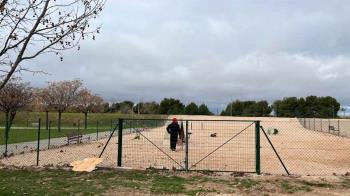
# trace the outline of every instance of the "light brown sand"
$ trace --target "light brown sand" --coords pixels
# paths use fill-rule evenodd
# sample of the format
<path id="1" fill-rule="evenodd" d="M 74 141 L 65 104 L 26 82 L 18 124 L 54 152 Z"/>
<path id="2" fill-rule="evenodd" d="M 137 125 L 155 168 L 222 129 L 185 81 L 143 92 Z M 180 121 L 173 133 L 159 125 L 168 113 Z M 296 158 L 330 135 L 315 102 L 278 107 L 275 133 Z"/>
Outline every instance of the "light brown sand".
<path id="1" fill-rule="evenodd" d="M 320 175 L 343 174 L 350 171 L 350 139 L 304 129 L 297 119 L 285 118 L 259 118 L 235 117 L 190 116 L 175 116 L 179 119 L 200 120 L 261 120 L 261 124 L 266 130 L 270 128 L 277 128 L 280 132 L 276 135 L 268 135 L 276 148 L 285 164 L 292 174 L 309 175 Z M 189 140 L 188 164 L 189 168 L 199 170 L 241 171 L 250 172 L 255 172 L 255 127 L 250 122 L 198 121 L 189 121 L 189 130 L 191 134 Z M 150 167 L 171 169 L 174 167 L 178 169 L 185 167 L 185 147 L 179 143 L 176 153 L 169 150 L 169 136 L 165 131 L 165 126 L 151 129 L 145 129 L 139 139 L 135 139 L 136 133 L 123 136 L 123 166 L 138 169 L 145 169 Z M 40 152 L 40 165 L 63 165 L 68 164 L 75 160 L 98 156 L 107 140 L 101 140 L 88 144 L 73 145 Z M 261 171 L 265 173 L 283 174 L 284 170 L 278 160 L 263 134 L 261 132 Z M 27 153 L 0 160 L 0 164 L 20 166 L 36 165 L 36 153 Z M 113 137 L 103 156 L 104 160 L 101 166 L 110 167 L 116 167 L 117 161 L 117 138 Z M 216 132 L 216 137 L 209 136 Z"/>

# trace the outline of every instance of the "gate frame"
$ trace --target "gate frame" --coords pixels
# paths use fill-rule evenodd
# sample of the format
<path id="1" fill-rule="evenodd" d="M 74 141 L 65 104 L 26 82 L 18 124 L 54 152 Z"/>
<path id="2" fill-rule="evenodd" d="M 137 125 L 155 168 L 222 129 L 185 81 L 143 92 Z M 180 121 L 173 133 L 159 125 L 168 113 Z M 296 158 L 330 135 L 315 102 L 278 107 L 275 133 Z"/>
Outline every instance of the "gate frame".
<path id="1" fill-rule="evenodd" d="M 255 124 L 255 172 L 242 172 L 245 173 L 255 173 L 258 175 L 262 174 L 261 173 L 261 160 L 260 147 L 261 149 L 260 142 L 260 120 L 219 120 L 215 119 L 211 120 L 189 119 L 183 120 L 181 120 L 186 122 L 185 127 L 186 142 L 185 147 L 185 157 L 184 164 L 185 162 L 184 170 L 187 171 L 193 171 L 189 168 L 188 153 L 188 147 L 189 149 L 188 142 L 188 122 L 191 121 L 215 122 L 250 122 Z M 123 124 L 125 120 L 129 120 L 134 121 L 132 120 L 152 121 L 150 120 L 159 121 L 168 121 L 171 119 L 157 119 L 153 118 L 153 119 L 131 118 L 119 118 L 118 121 L 118 144 L 117 142 L 118 147 L 117 154 L 118 154 L 117 159 L 117 167 L 122 167 L 122 163 L 123 141 Z M 211 170 L 209 169 L 204 171 L 223 172 L 235 172 L 233 171 L 223 171 Z M 192 170 L 195 171 L 199 171 L 197 170 Z"/>

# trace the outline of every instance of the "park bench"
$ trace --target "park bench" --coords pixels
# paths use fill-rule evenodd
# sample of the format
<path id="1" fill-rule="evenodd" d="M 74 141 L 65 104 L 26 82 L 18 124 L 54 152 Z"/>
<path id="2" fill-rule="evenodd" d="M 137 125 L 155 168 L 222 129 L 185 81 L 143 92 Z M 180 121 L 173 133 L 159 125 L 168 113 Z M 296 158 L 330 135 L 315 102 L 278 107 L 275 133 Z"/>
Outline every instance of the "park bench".
<path id="1" fill-rule="evenodd" d="M 36 123 L 31 123 L 31 126 L 34 127 L 38 127 L 39 123 L 34 122 Z"/>
<path id="2" fill-rule="evenodd" d="M 335 127 L 333 126 L 329 126 L 329 131 L 333 131 L 335 133 L 336 131 L 339 136 L 340 130 L 339 129 L 335 129 Z"/>
<path id="3" fill-rule="evenodd" d="M 69 133 L 71 134 L 67 134 L 67 141 L 69 146 L 70 142 L 75 141 L 78 143 L 80 143 L 80 142 L 82 139 L 83 135 L 80 133 Z"/>

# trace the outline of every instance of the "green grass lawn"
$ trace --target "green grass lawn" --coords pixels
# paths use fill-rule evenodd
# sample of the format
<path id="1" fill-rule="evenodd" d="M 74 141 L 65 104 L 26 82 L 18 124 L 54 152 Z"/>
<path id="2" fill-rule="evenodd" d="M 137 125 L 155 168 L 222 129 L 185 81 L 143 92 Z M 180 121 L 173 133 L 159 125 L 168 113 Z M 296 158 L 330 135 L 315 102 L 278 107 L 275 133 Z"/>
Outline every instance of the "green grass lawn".
<path id="1" fill-rule="evenodd" d="M 108 126 L 115 121 L 120 118 L 166 118 L 166 115 L 139 115 L 131 114 L 109 113 L 88 113 L 88 127 L 95 127 L 98 120 L 100 125 L 104 126 Z M 40 117 L 42 121 L 42 126 L 45 126 L 46 115 L 45 112 L 18 112 L 14 120 L 13 125 L 15 127 L 30 127 L 35 126 Z M 82 127 L 83 126 L 84 120 L 84 113 L 62 113 L 62 126 L 70 127 L 74 125 L 77 126 L 79 120 Z M 57 126 L 58 113 L 54 112 L 49 112 L 49 118 L 52 122 L 52 126 Z M 2 111 L 0 114 L 0 127 L 5 127 L 5 115 Z"/>
<path id="2" fill-rule="evenodd" d="M 51 138 L 66 137 L 66 135 L 70 133 L 77 132 L 84 134 L 92 133 L 96 133 L 98 128 L 98 132 L 103 132 L 112 130 L 115 126 L 119 118 L 126 118 L 163 119 L 168 116 L 156 115 L 132 115 L 105 113 L 92 113 L 88 115 L 88 126 L 86 130 L 84 128 L 84 115 L 80 113 L 62 113 L 62 123 L 61 130 L 62 131 L 58 132 L 56 120 L 56 114 L 50 114 L 50 118 L 52 122 L 51 127 Z M 15 143 L 22 142 L 33 141 L 37 140 L 38 126 L 37 119 L 42 118 L 41 129 L 41 139 L 47 139 L 49 135 L 48 129 L 46 131 L 45 112 L 34 112 L 32 113 L 20 112 L 16 117 L 11 129 L 9 136 L 9 143 Z M 5 143 L 5 139 L 4 127 L 1 127 L 0 132 L 0 145 Z M 141 125 L 130 124 L 130 121 L 125 121 L 124 128 L 136 127 Z M 145 121 L 147 125 L 152 127 L 157 126 L 154 121 Z M 3 125 L 4 114 L 1 112 L 0 119 L 0 125 L 4 126 Z"/>
<path id="3" fill-rule="evenodd" d="M 207 175 L 196 173 L 149 171 L 139 171 L 131 170 L 127 171 L 109 170 L 98 170 L 91 173 L 77 173 L 61 169 L 31 169 L 0 169 L 0 195 L 97 195 L 104 194 L 119 195 L 152 194 L 172 194 L 191 195 L 212 193 L 216 194 L 261 195 L 292 194 L 297 193 L 300 195 L 307 193 L 309 195 L 327 195 L 331 192 L 339 195 L 349 193 L 349 178 L 344 177 L 340 177 L 336 180 L 327 181 L 323 179 L 315 179 L 309 180 L 276 176 L 278 177 L 271 176 L 251 177 L 247 176 L 239 177 L 235 177 L 228 175 Z"/>
<path id="4" fill-rule="evenodd" d="M 38 130 L 36 129 L 11 129 L 11 131 L 9 135 L 9 144 L 14 143 L 24 142 L 31 141 L 36 141 L 38 137 Z M 56 127 L 56 129 L 52 129 L 50 134 L 51 138 L 52 138 L 66 137 L 68 133 L 76 132 L 79 130 L 73 129 L 75 128 L 69 129 L 62 129 L 59 133 L 57 129 Z M 41 130 L 40 133 L 40 139 L 48 139 L 49 137 L 49 131 L 45 130 Z M 78 131 L 83 134 L 96 133 L 97 131 L 98 130 L 89 128 L 90 129 L 84 130 L 85 129 Z M 0 142 L 0 145 L 3 145 L 5 143 L 4 136 L 4 130 L 0 130 L 0 134 L 2 135 Z M 102 129 L 99 131 L 105 131 L 108 129 Z"/>

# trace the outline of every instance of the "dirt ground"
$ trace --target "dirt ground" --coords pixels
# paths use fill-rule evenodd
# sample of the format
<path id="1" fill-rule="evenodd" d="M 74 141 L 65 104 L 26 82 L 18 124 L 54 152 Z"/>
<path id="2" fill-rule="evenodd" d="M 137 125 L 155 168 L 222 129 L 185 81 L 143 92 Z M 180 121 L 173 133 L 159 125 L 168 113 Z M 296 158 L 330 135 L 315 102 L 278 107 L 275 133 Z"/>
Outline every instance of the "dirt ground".
<path id="1" fill-rule="evenodd" d="M 297 119 L 291 118 L 259 118 L 237 117 L 191 116 L 175 116 L 181 120 L 188 120 L 189 139 L 188 146 L 188 167 L 192 170 L 215 170 L 224 171 L 255 172 L 255 124 L 250 121 L 259 120 L 266 131 L 271 133 L 275 129 L 279 130 L 277 135 L 272 134 L 268 135 L 290 173 L 298 175 L 323 175 L 344 174 L 350 171 L 350 139 L 320 132 L 304 129 Z M 165 126 L 154 128 L 144 128 L 140 134 L 134 133 L 123 136 L 123 166 L 138 169 L 154 168 L 175 169 L 185 169 L 185 144 L 178 143 L 177 152 L 169 151 L 169 136 L 165 130 Z M 40 152 L 40 166 L 51 165 L 57 166 L 66 165 L 75 160 L 79 160 L 89 157 L 97 157 L 107 140 L 102 140 L 86 144 L 72 145 Z M 285 172 L 264 135 L 261 132 L 261 169 L 262 173 L 279 174 L 284 174 Z M 30 166 L 36 164 L 36 152 L 0 159 L 0 164 L 19 166 Z M 117 138 L 113 137 L 103 156 L 104 160 L 101 166 L 108 167 L 116 167 L 117 157 Z M 200 120 L 237 120 L 235 121 L 198 121 Z"/>
<path id="2" fill-rule="evenodd" d="M 313 195 L 322 196 L 329 196 L 348 195 L 349 189 L 347 184 L 349 180 L 347 177 L 330 177 L 326 178 L 314 177 L 302 177 L 294 178 L 282 176 L 267 176 L 245 175 L 241 177 L 231 176 L 233 175 L 207 174 L 203 175 L 196 173 L 192 174 L 177 174 L 178 177 L 189 179 L 201 179 L 195 183 L 188 183 L 186 188 L 191 190 L 202 190 L 195 194 L 196 195 L 214 196 L 221 195 L 228 195 L 232 196 L 237 195 L 292 195 L 309 196 Z M 119 187 L 120 188 L 110 189 L 104 195 L 155 195 L 151 191 L 138 189 Z M 167 194 L 162 193 L 162 195 L 194 195 L 194 194 Z"/>

